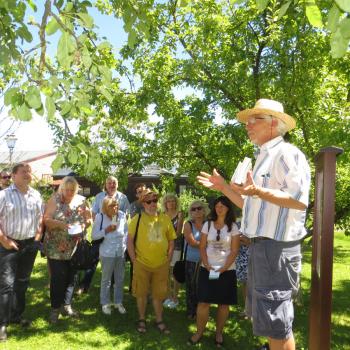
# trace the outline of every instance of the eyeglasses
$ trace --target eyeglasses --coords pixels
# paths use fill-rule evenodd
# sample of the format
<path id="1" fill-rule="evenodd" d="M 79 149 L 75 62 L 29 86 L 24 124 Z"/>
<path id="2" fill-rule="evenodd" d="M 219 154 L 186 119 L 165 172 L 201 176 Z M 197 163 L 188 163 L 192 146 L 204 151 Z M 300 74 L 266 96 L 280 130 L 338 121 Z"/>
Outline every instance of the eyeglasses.
<path id="1" fill-rule="evenodd" d="M 220 241 L 220 233 L 221 233 L 220 229 L 217 229 L 217 232 L 216 241 Z"/>
<path id="2" fill-rule="evenodd" d="M 191 211 L 199 211 L 203 209 L 200 205 L 199 207 L 193 207 L 192 206 Z"/>
<path id="3" fill-rule="evenodd" d="M 158 199 L 152 199 L 154 200 L 148 200 L 143 202 L 149 204 L 153 203 L 157 203 L 158 201 Z"/>
<path id="4" fill-rule="evenodd" d="M 5 175 L 7 176 L 1 176 L 2 179 L 11 179 L 11 176 L 9 175 Z"/>
<path id="5" fill-rule="evenodd" d="M 257 121 L 262 120 L 269 120 L 273 117 L 269 116 L 257 116 L 253 117 L 249 117 L 246 123 L 247 124 L 255 124 Z"/>

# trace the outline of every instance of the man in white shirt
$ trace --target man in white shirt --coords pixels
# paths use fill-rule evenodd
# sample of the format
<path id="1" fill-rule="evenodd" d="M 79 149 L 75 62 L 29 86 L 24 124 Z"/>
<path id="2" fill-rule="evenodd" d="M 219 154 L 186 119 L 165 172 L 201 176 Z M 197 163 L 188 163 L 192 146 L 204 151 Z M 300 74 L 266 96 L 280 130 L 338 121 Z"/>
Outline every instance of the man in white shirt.
<path id="1" fill-rule="evenodd" d="M 267 336 L 269 343 L 261 348 L 275 350 L 295 350 L 295 343 L 292 330 L 292 324 L 294 316 L 292 297 L 298 290 L 301 265 L 300 241 L 306 234 L 304 226 L 308 202 L 310 183 L 310 168 L 303 153 L 296 147 L 284 141 L 283 136 L 286 132 L 294 128 L 296 124 L 294 119 L 284 112 L 282 104 L 274 100 L 261 99 L 256 102 L 254 108 L 245 110 L 238 113 L 238 120 L 246 125 L 248 136 L 253 143 L 259 147 L 259 153 L 252 172 L 248 173 L 246 182 L 241 186 L 232 183 L 228 185 L 215 169 L 212 175 L 202 172 L 198 179 L 203 185 L 221 191 L 235 203 L 243 212 L 241 231 L 251 242 L 250 249 L 251 253 L 248 272 L 248 294 L 246 302 L 246 312 L 252 318 L 254 335 Z"/>
<path id="2" fill-rule="evenodd" d="M 21 317 L 25 309 L 25 294 L 28 287 L 30 278 L 38 248 L 42 231 L 42 200 L 39 192 L 29 186 L 32 179 L 31 168 L 27 163 L 20 163 L 15 165 L 12 171 L 13 184 L 6 189 L 0 192 L 0 341 L 5 341 L 7 338 L 7 330 L 6 328 L 9 323 L 16 323 L 26 327 L 31 323 Z"/>

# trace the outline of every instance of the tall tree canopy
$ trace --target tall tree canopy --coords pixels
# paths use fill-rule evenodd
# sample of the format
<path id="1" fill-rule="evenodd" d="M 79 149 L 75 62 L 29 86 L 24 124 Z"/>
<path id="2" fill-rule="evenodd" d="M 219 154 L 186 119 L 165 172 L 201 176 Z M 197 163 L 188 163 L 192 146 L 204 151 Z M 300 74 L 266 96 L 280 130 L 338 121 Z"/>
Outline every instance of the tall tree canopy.
<path id="1" fill-rule="evenodd" d="M 175 167 L 179 173 L 188 173 L 192 179 L 201 169 L 210 170 L 215 166 L 228 178 L 241 157 L 253 152 L 251 144 L 247 141 L 243 127 L 235 121 L 235 115 L 240 109 L 250 107 L 260 97 L 272 98 L 282 102 L 289 113 L 297 118 L 298 128 L 289 136 L 307 155 L 311 161 L 320 148 L 333 144 L 346 150 L 339 160 L 339 174 L 337 186 L 337 219 L 339 224 L 347 227 L 350 210 L 349 191 L 349 132 L 350 70 L 348 49 L 350 37 L 349 2 L 345 0 L 324 1 L 236 0 L 175 0 L 165 1 L 143 0 L 99 0 L 94 3 L 83 1 L 46 0 L 43 5 L 39 1 L 0 0 L 0 41 L 0 88 L 12 116 L 21 120 L 30 120 L 33 110 L 46 118 L 55 131 L 59 154 L 54 164 L 55 169 L 65 164 L 93 177 L 101 177 L 116 168 L 122 174 L 138 170 L 145 164 L 155 162 L 168 168 Z M 96 11 L 122 19 L 129 39 L 119 52 L 98 33 L 92 14 Z M 48 48 L 57 39 L 56 55 L 50 55 Z M 71 132 L 74 121 L 78 126 L 77 131 Z M 28 12 L 36 15 L 28 19 Z"/>

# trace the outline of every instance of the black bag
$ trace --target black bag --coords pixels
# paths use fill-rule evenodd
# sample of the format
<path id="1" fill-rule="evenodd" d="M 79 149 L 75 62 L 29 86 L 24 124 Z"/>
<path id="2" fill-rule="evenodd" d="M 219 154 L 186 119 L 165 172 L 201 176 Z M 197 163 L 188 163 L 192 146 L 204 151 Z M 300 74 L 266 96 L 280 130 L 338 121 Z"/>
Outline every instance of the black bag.
<path id="1" fill-rule="evenodd" d="M 185 271 L 186 259 L 188 244 L 187 242 L 185 243 L 185 238 L 182 245 L 181 254 L 181 260 L 175 262 L 175 264 L 173 268 L 173 275 L 175 279 L 178 283 L 184 283 L 185 281 Z M 183 250 L 184 244 L 186 244 L 186 246 L 184 254 L 183 255 Z M 192 223 L 190 221 L 190 223 L 192 227 Z"/>
<path id="2" fill-rule="evenodd" d="M 85 270 L 91 268 L 93 265 L 95 260 L 92 251 L 92 245 L 88 240 L 84 239 L 83 239 L 78 242 L 78 243 L 75 251 L 71 259 L 71 265 L 74 269 L 79 270 Z"/>

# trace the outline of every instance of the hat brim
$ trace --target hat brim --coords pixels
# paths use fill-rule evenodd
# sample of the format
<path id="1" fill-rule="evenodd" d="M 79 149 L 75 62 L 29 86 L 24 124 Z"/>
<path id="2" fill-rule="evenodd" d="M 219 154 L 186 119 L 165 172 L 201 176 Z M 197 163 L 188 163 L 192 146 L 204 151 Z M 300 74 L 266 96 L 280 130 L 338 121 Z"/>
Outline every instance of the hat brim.
<path id="1" fill-rule="evenodd" d="M 252 116 L 258 114 L 265 114 L 273 116 L 283 121 L 287 126 L 288 132 L 296 127 L 296 122 L 294 118 L 287 114 L 273 110 L 261 108 L 254 108 L 252 109 L 248 109 L 241 111 L 237 113 L 237 120 L 242 123 L 246 124 L 250 116 Z"/>

